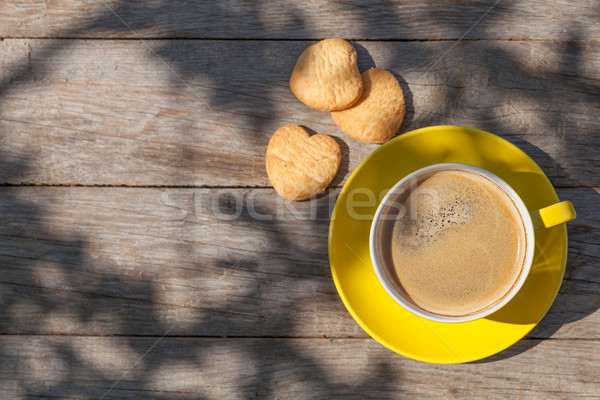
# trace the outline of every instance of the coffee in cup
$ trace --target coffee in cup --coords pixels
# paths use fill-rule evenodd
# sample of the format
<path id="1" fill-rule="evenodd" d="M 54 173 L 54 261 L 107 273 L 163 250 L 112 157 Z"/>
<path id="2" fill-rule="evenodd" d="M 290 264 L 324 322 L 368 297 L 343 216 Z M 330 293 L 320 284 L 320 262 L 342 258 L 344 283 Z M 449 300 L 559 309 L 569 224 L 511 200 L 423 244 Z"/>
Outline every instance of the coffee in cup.
<path id="1" fill-rule="evenodd" d="M 447 169 L 430 172 L 416 177 L 397 190 L 382 213 L 383 219 L 380 229 L 379 249 L 385 273 L 397 290 L 402 290 L 415 305 L 431 313 L 452 316 L 463 316 L 478 312 L 496 303 L 506 294 L 519 278 L 524 266 L 527 243 L 526 233 L 522 217 L 509 195 L 490 179 L 474 172 L 455 169 Z"/>

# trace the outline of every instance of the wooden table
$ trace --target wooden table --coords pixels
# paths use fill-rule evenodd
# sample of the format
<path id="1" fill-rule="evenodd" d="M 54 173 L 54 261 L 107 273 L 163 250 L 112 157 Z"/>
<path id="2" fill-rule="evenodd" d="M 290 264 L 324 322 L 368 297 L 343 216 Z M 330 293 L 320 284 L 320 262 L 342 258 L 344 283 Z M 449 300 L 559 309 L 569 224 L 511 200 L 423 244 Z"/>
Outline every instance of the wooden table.
<path id="1" fill-rule="evenodd" d="M 139 1 L 95 0 L 20 1 L 0 3 L 0 319 L 0 392 L 2 398 L 216 398 L 545 398 L 600 397 L 600 211 L 600 25 L 597 1 L 475 1 L 438 4 L 426 1 L 330 2 Z M 358 49 L 360 71 L 375 66 L 395 72 L 405 89 L 408 111 L 401 132 L 439 123 L 475 126 L 498 134 L 525 150 L 547 173 L 562 199 L 572 199 L 579 218 L 569 225 L 569 256 L 565 279 L 551 311 L 529 335 L 506 351 L 477 363 L 447 366 L 424 364 L 390 352 L 372 339 L 353 321 L 337 294 L 330 274 L 327 245 L 329 215 L 337 194 L 351 171 L 378 146 L 357 142 L 339 131 L 328 114 L 301 105 L 288 88 L 288 77 L 302 49 L 324 37 L 346 37 Z M 314 201 L 284 203 L 271 188 L 264 169 L 264 155 L 271 133 L 286 123 L 296 123 L 338 138 L 345 154 L 340 173 L 327 192 Z"/>

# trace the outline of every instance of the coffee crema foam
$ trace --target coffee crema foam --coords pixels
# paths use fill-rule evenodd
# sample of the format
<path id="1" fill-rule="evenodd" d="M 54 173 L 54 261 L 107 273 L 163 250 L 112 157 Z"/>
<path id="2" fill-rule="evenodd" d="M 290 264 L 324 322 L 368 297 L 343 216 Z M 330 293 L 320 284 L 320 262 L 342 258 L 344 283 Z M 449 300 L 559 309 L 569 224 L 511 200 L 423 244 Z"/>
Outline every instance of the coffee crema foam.
<path id="1" fill-rule="evenodd" d="M 432 313 L 451 316 L 461 316 L 479 312 L 496 303 L 510 290 L 520 275 L 525 259 L 526 239 L 524 225 L 518 210 L 509 196 L 495 183 L 476 173 L 457 170 L 444 170 L 423 175 L 404 186 L 405 190 L 394 197 L 384 212 L 385 219 L 381 229 L 380 252 L 389 280 L 416 305 Z"/>

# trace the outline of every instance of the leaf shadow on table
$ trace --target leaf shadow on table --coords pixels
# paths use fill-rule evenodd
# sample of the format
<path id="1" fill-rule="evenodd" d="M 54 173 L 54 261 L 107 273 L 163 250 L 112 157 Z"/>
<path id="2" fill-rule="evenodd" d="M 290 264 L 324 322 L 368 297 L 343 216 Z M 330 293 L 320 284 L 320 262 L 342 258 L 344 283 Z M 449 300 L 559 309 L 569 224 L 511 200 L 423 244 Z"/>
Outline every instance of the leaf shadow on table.
<path id="1" fill-rule="evenodd" d="M 311 248 L 302 245 L 302 235 L 293 232 L 294 219 L 262 221 L 246 205 L 231 226 L 254 230 L 265 237 L 265 249 L 253 252 L 232 249 L 227 257 L 200 259 L 189 274 L 201 278 L 203 268 L 260 275 L 245 294 L 207 311 L 199 307 L 202 318 L 180 331 L 176 324 L 172 332 L 162 319 L 154 281 L 133 278 L 119 272 L 119 266 L 95 260 L 86 234 L 75 227 L 70 232 L 56 232 L 48 227 L 48 205 L 34 195 L 22 197 L 17 188 L 5 187 L 0 190 L 1 217 L 4 232 L 0 241 L 3 284 L 1 332 L 6 334 L 65 333 L 96 332 L 109 327 L 123 342 L 106 341 L 109 352 L 132 354 L 122 359 L 132 367 L 121 377 L 122 366 L 93 360 L 85 354 L 102 348 L 86 349 L 84 339 L 51 338 L 47 345 L 39 345 L 40 359 L 19 358 L 19 349 L 0 348 L 0 369 L 5 376 L 26 376 L 15 384 L 15 391 L 24 395 L 101 396 L 112 387 L 106 398 L 138 395 L 132 388 L 146 389 L 145 398 L 169 398 L 169 389 L 161 394 L 154 381 L 159 371 L 188 366 L 183 374 L 211 368 L 203 356 L 225 346 L 248 356 L 252 366 L 238 365 L 234 368 L 250 370 L 246 378 L 230 385 L 245 397 L 273 397 L 280 382 L 288 379 L 290 387 L 300 382 L 322 398 L 362 396 L 366 392 L 381 398 L 394 398 L 397 382 L 403 379 L 388 359 L 369 361 L 369 370 L 352 383 L 340 377 L 331 378 L 322 362 L 289 339 L 296 334 L 298 318 L 290 317 L 307 311 L 291 299 L 282 299 L 280 311 L 272 311 L 269 292 L 291 283 L 296 294 L 306 288 L 326 291 L 332 315 L 344 310 L 335 292 L 327 260 L 327 226 L 332 203 L 327 196 L 290 206 L 306 217 L 313 201 L 318 201 L 317 217 L 301 223 L 318 239 Z M 599 204 L 598 192 L 586 187 L 593 179 L 575 174 L 538 147 L 515 134 L 514 127 L 493 112 L 493 108 L 516 92 L 502 79 L 516 73 L 514 80 L 530 86 L 525 98 L 542 108 L 567 93 L 585 93 L 575 100 L 585 109 L 598 109 L 598 83 L 576 76 L 582 51 L 577 31 L 562 51 L 562 67 L 551 77 L 540 71 L 526 71 L 510 52 L 492 42 L 479 43 L 478 51 L 485 55 L 483 63 L 459 43 L 448 58 L 464 60 L 495 95 L 478 109 L 468 74 L 444 62 L 430 72 L 445 83 L 437 93 L 440 108 L 433 114 L 419 114 L 415 106 L 402 131 L 435 124 L 450 123 L 476 125 L 505 137 L 527 152 L 555 178 L 555 184 L 579 186 L 587 204 Z M 238 112 L 245 128 L 239 134 L 255 149 L 264 149 L 268 140 L 270 121 L 289 117 L 278 112 L 276 95 L 287 83 L 287 72 L 274 82 L 264 78 L 268 69 L 292 68 L 299 51 L 310 43 L 292 42 L 293 51 L 277 54 L 277 63 L 271 53 L 284 47 L 278 42 L 245 41 L 228 54 L 202 54 L 180 51 L 195 42 L 159 43 L 154 50 L 185 82 L 202 76 L 216 89 L 206 103 L 220 113 Z M 565 324 L 596 313 L 600 299 L 594 275 L 598 271 L 597 259 L 585 245 L 588 235 L 598 238 L 593 226 L 597 214 L 590 213 L 591 223 L 584 214 L 568 229 L 575 238 L 575 269 L 571 263 L 566 267 L 569 284 L 559 295 L 552 310 L 530 336 L 548 338 Z M 149 24 L 160 24 L 165 15 L 176 19 L 185 9 L 179 1 L 151 7 L 141 3 L 124 2 L 80 30 L 102 28 L 127 34 L 128 29 L 114 15 L 137 16 L 128 26 L 135 31 Z M 572 146 L 574 140 L 598 145 L 593 135 L 599 124 L 591 119 L 581 128 L 576 118 L 550 110 L 541 119 L 545 133 L 565 147 L 566 159 L 588 159 L 583 147 Z M 281 37 L 311 36 L 304 15 L 298 11 L 290 20 L 289 31 L 280 32 Z M 29 156 L 15 155 L 7 165 L 4 176 L 24 173 L 36 163 Z M 0 98 L 33 75 L 29 64 L 0 85 Z M 380 22 L 372 18 L 368 8 L 349 6 L 364 23 L 365 38 L 375 33 Z M 431 64 L 440 49 L 425 41 L 406 44 Z M 405 52 L 392 55 L 392 71 L 398 76 L 415 66 Z M 262 30 L 259 6 L 247 5 L 243 17 Z M 175 384 L 169 387 L 181 398 L 204 396 L 202 388 L 185 393 Z M 217 2 L 211 6 L 214 20 L 231 13 L 228 7 Z M 503 360 L 530 348 L 519 346 L 519 352 L 508 350 L 482 362 Z M 274 215 L 270 204 L 263 195 L 264 204 L 253 204 L 261 215 Z M 378 6 L 394 23 L 394 5 L 383 1 Z M 259 111 L 247 116 L 246 105 L 250 100 L 258 104 Z M 145 320 L 141 328 L 131 328 L 130 317 L 137 313 L 137 320 Z M 224 212 L 237 212 L 230 202 L 217 202 Z M 207 336 L 201 341 L 181 341 L 188 331 L 193 336 Z M 410 89 L 411 104 L 421 88 L 400 82 Z M 576 305 L 565 290 L 583 293 Z M 46 373 L 38 365 L 50 362 L 56 373 Z M 590 173 L 600 173 L 597 160 L 590 161 Z M 368 53 L 369 43 L 356 45 L 360 54 Z M 245 71 L 230 66 L 243 62 L 250 66 Z M 60 202 L 60 189 L 48 201 Z M 509 5 L 492 13 L 497 19 Z M 555 126 L 561 126 L 565 136 L 557 136 Z M 217 338 L 220 328 L 231 338 Z M 173 77 L 173 86 L 182 87 L 182 81 Z M 479 111 L 468 115 L 462 113 L 466 108 Z M 95 377 L 92 386 L 85 385 L 91 375 Z M 253 339 L 271 335 L 273 341 Z M 194 251 L 182 243 L 181 251 Z M 55 54 L 41 53 L 50 59 Z M 113 298 L 121 302 L 117 309 Z M 540 341 L 530 340 L 532 347 Z M 352 323 L 347 315 L 344 323 Z"/>
<path id="2" fill-rule="evenodd" d="M 251 315 L 247 323 L 219 322 L 226 333 L 261 335 L 260 325 L 267 304 L 260 301 L 271 284 L 297 276 L 296 285 L 301 285 L 315 276 L 330 283 L 328 272 L 326 240 L 318 245 L 317 253 L 299 251 L 280 231 L 276 223 L 258 223 L 246 214 L 241 215 L 238 223 L 245 223 L 266 232 L 273 251 L 289 262 L 274 276 L 284 276 L 260 283 L 239 301 L 231 300 L 188 330 L 207 337 L 182 351 L 179 344 L 169 338 L 170 328 L 160 318 L 159 305 L 156 301 L 156 282 L 141 280 L 118 273 L 119 265 L 97 260 L 85 233 L 75 227 L 67 232 L 58 232 L 48 220 L 48 211 L 54 202 L 60 202 L 61 188 L 44 198 L 24 194 L 19 188 L 5 187 L 0 192 L 4 233 L 0 242 L 3 276 L 3 317 L 0 330 L 7 335 L 50 334 L 49 340 L 34 338 L 27 345 L 36 349 L 38 357 L 21 358 L 20 348 L 1 348 L 0 369 L 5 377 L 22 377 L 11 382 L 13 394 L 29 397 L 51 395 L 58 396 L 129 397 L 127 386 L 132 385 L 142 390 L 155 387 L 152 377 L 162 368 L 176 368 L 183 363 L 199 365 L 211 346 L 237 348 L 240 353 L 249 353 L 256 366 L 233 365 L 233 369 L 247 368 L 252 371 L 249 379 L 231 384 L 247 397 L 267 397 L 275 391 L 276 374 L 286 370 L 288 384 L 302 382 L 325 399 L 345 394 L 349 398 L 359 393 L 371 393 L 386 387 L 381 382 L 393 382 L 399 375 L 392 376 L 385 360 L 372 362 L 368 373 L 350 383 L 343 379 L 332 380 L 317 360 L 310 354 L 297 349 L 290 337 L 294 336 L 294 321 L 286 316 L 301 311 L 290 301 L 265 330 L 266 334 L 282 336 L 274 348 L 269 340 L 258 340 L 249 348 L 239 348 L 244 339 L 210 339 L 214 321 L 224 316 L 246 313 Z M 225 111 L 241 107 L 243 102 L 230 95 L 231 76 L 221 76 L 217 70 L 210 70 L 218 90 L 210 105 Z M 184 79 L 201 73 L 193 59 L 183 58 L 166 46 L 156 50 L 159 56 L 171 63 Z M 31 82 L 32 76 L 42 79 L 47 71 L 35 70 L 35 64 L 26 66 L 2 82 L 0 96 Z M 202 260 L 224 270 L 237 269 L 251 272 L 262 267 L 257 261 L 243 257 L 231 263 L 227 260 Z M 21 157 L 11 162 L 3 160 L 7 180 L 15 181 L 15 175 L 24 176 L 35 161 Z M 106 365 L 92 354 L 100 349 L 131 366 L 132 371 L 127 370 L 123 376 L 112 371 L 110 359 Z M 110 341 L 92 335 L 93 342 L 104 343 L 98 347 L 77 336 L 102 331 L 111 325 L 111 334 L 124 338 Z M 144 327 L 139 335 L 131 335 L 131 314 L 141 314 Z M 265 95 L 258 99 L 266 116 L 273 112 L 274 103 Z M 164 14 L 168 9 L 149 10 L 139 4 L 127 6 L 151 16 Z M 40 50 L 38 57 L 52 59 L 62 46 Z M 248 116 L 251 123 L 253 134 L 261 131 L 261 116 Z M 165 394 L 145 392 L 145 398 L 169 398 L 168 389 Z M 199 393 L 178 393 L 178 398 L 197 398 L 203 394 Z M 114 14 L 108 13 L 96 23 L 114 22 Z M 296 270 L 308 266 L 312 273 L 298 275 Z M 232 60 L 216 57 L 224 66 Z M 83 384 L 89 377 L 93 377 L 93 386 Z M 164 348 L 164 344 L 173 344 L 174 352 Z M 347 173 L 347 157 L 341 173 Z M 301 24 L 294 24 L 294 31 L 301 29 Z M 45 366 L 50 365 L 52 372 L 45 372 Z M 252 73 L 260 78 L 260 69 Z M 116 365 L 117 371 L 128 365 Z M 347 150 L 345 143 L 340 141 L 343 150 Z M 117 6 L 116 14 L 124 11 Z M 116 308 L 114 298 L 121 303 Z"/>
<path id="3" fill-rule="evenodd" d="M 267 342 L 258 342 L 257 348 L 261 349 L 255 354 L 257 369 L 251 382 L 246 385 L 244 392 L 251 393 L 260 398 L 274 397 L 274 386 L 270 383 L 280 379 L 274 379 L 274 375 L 281 372 L 280 368 L 285 368 L 287 379 L 294 375 L 290 383 L 299 378 L 300 382 L 310 383 L 311 390 L 320 397 L 339 396 L 352 396 L 358 393 L 375 393 L 385 399 L 386 386 L 401 377 L 391 371 L 386 360 L 370 360 L 368 365 L 356 365 L 363 372 L 358 379 L 342 384 L 338 381 L 327 378 L 328 372 L 319 362 L 288 338 L 293 338 L 296 334 L 297 316 L 306 311 L 306 303 L 293 301 L 302 286 L 318 292 L 320 286 L 326 286 L 328 281 L 327 245 L 325 240 L 306 249 L 300 249 L 297 243 L 307 237 L 302 231 L 297 233 L 287 225 L 297 217 L 297 224 L 319 224 L 318 229 L 326 231 L 332 202 L 329 196 L 335 196 L 335 191 L 328 191 L 318 199 L 317 210 L 310 210 L 307 203 L 296 205 L 286 202 L 275 210 L 271 207 L 255 204 L 245 205 L 235 224 L 248 224 L 267 233 L 271 251 L 275 254 L 280 254 L 287 262 L 274 264 L 266 270 L 258 263 L 253 263 L 250 270 L 265 277 L 265 285 L 258 284 L 251 292 L 229 303 L 224 311 L 226 314 L 242 311 L 257 316 L 264 314 L 265 307 L 275 307 L 281 310 L 278 320 L 262 321 L 266 325 L 265 336 L 275 333 L 280 339 L 275 347 Z M 290 289 L 275 300 L 268 292 L 289 280 L 290 276 L 294 278 L 290 285 L 299 286 L 297 290 Z M 250 321 L 246 324 L 228 326 L 232 332 L 256 332 L 256 321 Z M 274 217 L 268 221 L 257 221 L 255 217 L 256 213 Z M 265 303 L 257 302 L 248 304 L 246 299 L 271 299 Z M 238 211 L 229 203 L 221 205 L 231 213 Z M 224 269 L 231 268 L 231 262 L 226 260 L 222 264 Z M 248 268 L 243 262 L 234 267 Z M 328 342 L 328 338 L 315 338 L 319 341 Z M 276 358 L 268 355 L 276 351 Z M 277 304 L 270 304 L 274 299 Z M 315 293 L 316 297 L 322 297 Z"/>

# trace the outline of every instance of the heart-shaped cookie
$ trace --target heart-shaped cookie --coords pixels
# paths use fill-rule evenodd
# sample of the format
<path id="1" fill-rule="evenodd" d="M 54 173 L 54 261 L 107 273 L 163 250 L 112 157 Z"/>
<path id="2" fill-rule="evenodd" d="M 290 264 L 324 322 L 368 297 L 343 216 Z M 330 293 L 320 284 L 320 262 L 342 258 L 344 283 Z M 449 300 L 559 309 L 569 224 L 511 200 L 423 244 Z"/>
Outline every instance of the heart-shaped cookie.
<path id="1" fill-rule="evenodd" d="M 278 129 L 273 135 L 268 145 L 266 157 L 266 168 L 268 176 L 275 190 L 285 199 L 298 201 L 308 199 L 323 191 L 336 176 L 341 160 L 341 153 L 339 145 L 332 137 L 321 134 L 310 136 L 308 132 L 299 125 L 289 124 Z"/>
<path id="2" fill-rule="evenodd" d="M 393 137 L 400 129 L 405 113 L 405 106 L 402 88 L 392 73 L 382 69 L 372 68 L 362 73 L 364 88 L 360 100 L 350 108 L 340 111 L 331 112 L 334 121 L 343 132 L 356 139 L 370 143 L 384 143 Z"/>
<path id="3" fill-rule="evenodd" d="M 298 99 L 308 106 L 325 111 L 341 110 L 351 106 L 359 99 L 363 89 L 363 82 L 357 64 L 357 53 L 353 46 L 345 40 L 336 38 L 331 38 L 319 42 L 307 48 L 300 56 L 294 68 L 290 79 L 289 86 Z"/>

